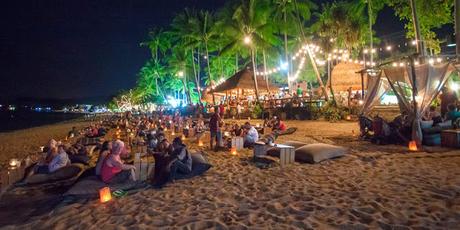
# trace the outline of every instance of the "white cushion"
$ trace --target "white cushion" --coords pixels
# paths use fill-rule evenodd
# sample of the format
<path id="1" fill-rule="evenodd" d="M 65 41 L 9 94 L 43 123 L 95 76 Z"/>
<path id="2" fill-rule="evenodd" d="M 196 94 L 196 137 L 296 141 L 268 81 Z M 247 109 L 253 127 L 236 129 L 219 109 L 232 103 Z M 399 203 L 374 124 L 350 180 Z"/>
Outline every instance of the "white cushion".
<path id="1" fill-rule="evenodd" d="M 320 162 L 324 160 L 338 157 L 342 156 L 346 154 L 347 150 L 346 148 L 322 143 L 315 144 L 310 144 L 296 149 L 295 154 L 295 160 L 301 162 L 312 163 L 316 163 Z"/>

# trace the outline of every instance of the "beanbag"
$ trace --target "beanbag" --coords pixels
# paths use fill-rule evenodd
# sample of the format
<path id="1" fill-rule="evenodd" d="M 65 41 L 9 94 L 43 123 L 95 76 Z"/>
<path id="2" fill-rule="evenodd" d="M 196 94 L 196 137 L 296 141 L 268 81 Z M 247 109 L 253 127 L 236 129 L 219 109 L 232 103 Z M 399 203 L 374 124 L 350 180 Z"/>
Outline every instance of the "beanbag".
<path id="1" fill-rule="evenodd" d="M 325 160 L 342 156 L 347 152 L 347 149 L 342 147 L 326 144 L 320 143 L 315 144 L 310 144 L 296 149 L 295 154 L 295 160 L 299 162 L 310 163 L 317 163 Z"/>
<path id="2" fill-rule="evenodd" d="M 108 185 L 101 180 L 96 176 L 90 176 L 80 180 L 67 191 L 63 196 L 86 197 L 97 197 L 99 194 L 99 189 L 106 187 L 110 187 L 111 191 L 122 190 L 126 191 L 134 188 L 141 184 L 141 182 L 138 182 L 129 180 L 123 183 L 113 184 Z"/>
<path id="3" fill-rule="evenodd" d="M 82 174 L 84 170 L 84 166 L 81 164 L 72 164 L 70 165 L 62 168 L 52 173 L 48 174 L 35 174 L 31 176 L 26 178 L 25 181 L 28 184 L 41 184 L 53 182 L 73 179 L 77 178 Z"/>
<path id="4" fill-rule="evenodd" d="M 289 128 L 284 131 L 279 132 L 278 135 L 280 136 L 285 135 L 289 135 L 295 133 L 297 130 L 297 128 L 293 127 L 291 127 Z"/>
<path id="5" fill-rule="evenodd" d="M 186 179 L 201 175 L 211 168 L 212 166 L 201 153 L 191 153 L 192 163 L 192 172 L 189 174 L 185 174 L 177 173 L 175 180 L 176 179 Z"/>
<path id="6" fill-rule="evenodd" d="M 69 157 L 69 158 L 72 164 L 73 163 L 78 163 L 82 164 L 87 165 L 89 164 L 89 160 L 90 160 L 88 156 L 89 155 L 81 154 L 73 154 L 75 155 L 70 154 Z"/>
<path id="7" fill-rule="evenodd" d="M 281 144 L 284 145 L 291 146 L 295 148 L 296 149 L 304 146 L 308 144 L 303 142 L 297 141 L 288 141 L 284 143 Z"/>

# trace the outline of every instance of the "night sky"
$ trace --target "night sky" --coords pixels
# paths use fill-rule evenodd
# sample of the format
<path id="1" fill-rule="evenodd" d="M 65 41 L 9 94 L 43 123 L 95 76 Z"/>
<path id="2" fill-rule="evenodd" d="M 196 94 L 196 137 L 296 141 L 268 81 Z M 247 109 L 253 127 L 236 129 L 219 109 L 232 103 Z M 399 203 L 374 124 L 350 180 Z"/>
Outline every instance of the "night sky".
<path id="1" fill-rule="evenodd" d="M 105 97 L 116 94 L 119 90 L 132 88 L 136 81 L 136 73 L 150 55 L 148 49 L 139 47 L 139 43 L 146 38 L 149 28 L 168 25 L 176 13 L 187 7 L 214 10 L 224 5 L 225 0 L 96 0 L 61 1 L 41 0 L 32 1 L 4 1 L 0 10 L 0 92 L 0 99 L 10 99 L 20 97 L 53 98 L 72 98 Z M 387 9 L 382 14 L 383 19 L 375 26 L 379 35 L 403 31 L 403 25 L 392 15 L 392 11 Z"/>

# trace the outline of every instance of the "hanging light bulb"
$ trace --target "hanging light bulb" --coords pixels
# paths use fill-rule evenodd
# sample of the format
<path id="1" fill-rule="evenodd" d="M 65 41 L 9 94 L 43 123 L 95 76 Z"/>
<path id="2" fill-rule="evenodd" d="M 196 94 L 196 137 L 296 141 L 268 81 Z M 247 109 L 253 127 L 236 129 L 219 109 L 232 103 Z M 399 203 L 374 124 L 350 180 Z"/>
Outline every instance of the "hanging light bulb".
<path id="1" fill-rule="evenodd" d="M 387 51 L 391 51 L 392 50 L 392 46 L 387 46 L 386 49 Z"/>
<path id="2" fill-rule="evenodd" d="M 430 58 L 428 62 L 430 63 L 428 64 L 432 64 L 430 65 L 434 64 L 434 59 Z"/>

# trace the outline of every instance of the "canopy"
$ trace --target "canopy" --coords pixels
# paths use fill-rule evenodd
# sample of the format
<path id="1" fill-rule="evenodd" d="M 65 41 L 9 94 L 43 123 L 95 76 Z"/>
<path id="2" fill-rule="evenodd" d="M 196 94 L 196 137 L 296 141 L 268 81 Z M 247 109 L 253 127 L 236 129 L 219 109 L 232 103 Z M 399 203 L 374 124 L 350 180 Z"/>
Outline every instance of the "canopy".
<path id="1" fill-rule="evenodd" d="M 331 74 L 331 85 L 334 92 L 348 91 L 351 87 L 352 90 L 362 90 L 362 83 L 361 74 L 359 73 L 362 69 L 364 65 L 348 62 L 342 62 L 333 67 Z M 364 83 L 366 89 L 367 83 L 367 76 L 364 76 Z"/>
<path id="2" fill-rule="evenodd" d="M 388 83 L 387 79 L 382 76 L 382 72 L 376 73 L 371 75 L 366 72 L 367 77 L 368 81 L 367 88 L 367 92 L 363 100 L 363 105 L 362 109 L 361 114 L 368 115 L 368 114 L 375 105 L 377 105 L 382 98 L 385 94 L 390 88 L 389 81 Z"/>
<path id="3" fill-rule="evenodd" d="M 377 78 L 369 78 L 369 83 L 368 92 L 364 100 L 363 113 L 366 114 L 384 93 L 391 87 L 397 97 L 401 112 L 406 114 L 413 119 L 412 132 L 412 140 L 416 141 L 420 146 L 423 138 L 420 123 L 423 114 L 429 107 L 434 98 L 438 95 L 450 75 L 455 69 L 452 63 L 432 64 L 426 63 L 412 67 L 409 65 L 405 67 L 390 67 L 384 68 Z"/>
<path id="4" fill-rule="evenodd" d="M 251 69 L 245 68 L 215 87 L 215 89 L 210 91 L 210 93 L 214 93 L 225 92 L 235 90 L 253 90 L 255 89 L 253 77 L 253 72 Z M 278 87 L 268 82 L 261 76 L 257 76 L 257 83 L 259 91 L 267 91 L 267 84 L 270 91 L 278 91 Z"/>

